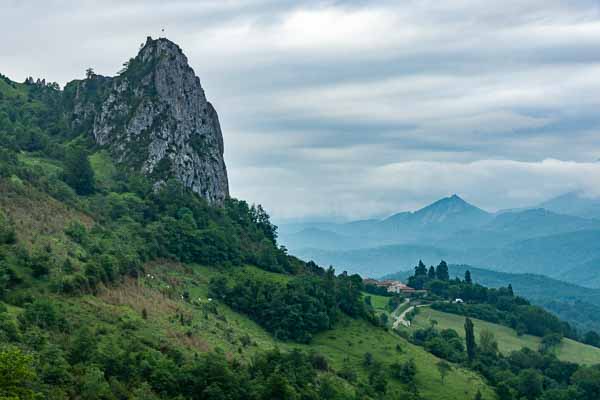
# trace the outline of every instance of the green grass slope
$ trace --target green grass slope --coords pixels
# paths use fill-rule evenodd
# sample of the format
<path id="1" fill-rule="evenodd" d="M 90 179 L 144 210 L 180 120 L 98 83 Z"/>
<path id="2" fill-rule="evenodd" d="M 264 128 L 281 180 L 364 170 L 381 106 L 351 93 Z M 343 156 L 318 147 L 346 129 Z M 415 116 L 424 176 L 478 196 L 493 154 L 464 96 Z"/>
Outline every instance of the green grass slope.
<path id="1" fill-rule="evenodd" d="M 275 348 L 287 351 L 298 349 L 322 354 L 329 361 L 330 371 L 321 373 L 331 379 L 339 379 L 335 373 L 350 369 L 357 375 L 357 385 L 368 380 L 368 370 L 363 367 L 364 353 L 371 353 L 376 361 L 386 365 L 413 359 L 417 366 L 416 382 L 419 392 L 424 398 L 446 400 L 471 399 L 479 389 L 486 399 L 496 399 L 495 394 L 479 375 L 455 365 L 443 384 L 436 366 L 439 359 L 419 347 L 412 345 L 395 333 L 374 326 L 363 320 L 342 317 L 333 329 L 316 335 L 309 345 L 277 340 L 250 318 L 209 297 L 208 285 L 211 278 L 224 275 L 237 282 L 250 275 L 286 284 L 291 275 L 269 272 L 253 266 L 235 267 L 212 267 L 157 259 L 144 265 L 144 274 L 137 278 L 125 277 L 117 284 L 107 286 L 101 285 L 97 293 L 78 296 L 62 296 L 49 289 L 50 282 L 43 279 L 31 280 L 28 292 L 45 296 L 60 305 L 60 311 L 78 326 L 93 326 L 99 332 L 112 332 L 119 335 L 132 336 L 157 348 L 175 349 L 183 353 L 223 352 L 231 360 L 250 363 L 256 354 Z M 80 221 L 87 226 L 93 226 L 95 222 L 90 216 L 27 186 L 17 189 L 0 185 L 0 205 L 5 213 L 17 222 L 16 229 L 19 242 L 29 249 L 40 251 L 50 248 L 57 265 L 81 252 L 81 247 L 63 232 L 72 221 Z M 388 393 L 392 396 L 407 393 L 408 387 L 391 377 L 388 381 Z M 384 312 L 389 298 L 371 295 L 372 301 L 378 312 Z M 23 308 L 6 305 L 12 317 L 16 319 L 23 312 Z M 30 277 L 30 270 L 25 269 L 16 271 L 23 277 Z M 98 167 L 106 164 L 99 158 L 94 163 Z M 36 163 L 35 157 L 28 157 L 29 162 Z M 109 345 L 99 338 L 101 347 Z M 355 389 L 348 387 L 349 398 Z M 110 171 L 105 176 L 110 179 Z"/>
<path id="2" fill-rule="evenodd" d="M 183 349 L 206 351 L 220 349 L 230 357 L 249 363 L 255 353 L 276 347 L 285 350 L 300 349 L 319 352 L 328 359 L 334 372 L 350 368 L 357 374 L 359 380 L 368 379 L 366 370 L 362 366 L 365 353 L 371 353 L 375 360 L 388 365 L 413 359 L 417 366 L 417 382 L 420 393 L 426 398 L 445 400 L 473 398 L 479 389 L 487 400 L 496 396 L 480 377 L 471 371 L 455 366 L 442 385 L 436 365 L 439 359 L 417 346 L 411 344 L 397 334 L 371 325 L 365 321 L 345 317 L 331 330 L 319 334 L 307 345 L 277 340 L 246 316 L 235 312 L 225 305 L 208 298 L 208 281 L 219 274 L 233 277 L 254 274 L 281 282 L 289 278 L 284 275 L 267 272 L 251 266 L 230 270 L 195 265 L 191 266 L 164 261 L 153 263 L 146 268 L 147 275 L 136 280 L 130 280 L 119 286 L 104 290 L 99 296 L 86 296 L 81 303 L 74 299 L 72 307 L 89 307 L 88 316 L 107 315 L 121 324 L 131 321 L 142 326 L 136 333 L 147 340 L 172 342 Z M 406 389 L 398 380 L 389 379 L 390 389 L 400 392 Z M 178 296 L 183 291 L 190 292 L 190 301 L 186 302 Z M 145 308 L 147 315 L 146 322 L 141 316 Z M 180 315 L 187 321 L 182 325 Z"/>
<path id="3" fill-rule="evenodd" d="M 535 336 L 527 335 L 518 336 L 513 329 L 500 325 L 476 319 L 472 319 L 474 324 L 476 339 L 482 330 L 488 330 L 494 333 L 501 352 L 507 354 L 525 347 L 535 350 L 539 349 L 540 338 Z M 412 322 L 410 330 L 414 330 L 431 326 L 431 321 L 436 320 L 438 329 L 453 329 L 462 337 L 464 337 L 464 316 L 441 312 L 428 307 L 422 308 Z M 577 342 L 570 339 L 564 338 L 561 344 L 556 350 L 556 355 L 560 360 L 589 365 L 600 363 L 600 349 Z"/>
<path id="4" fill-rule="evenodd" d="M 156 261 L 145 266 L 146 274 L 136 279 L 127 277 L 120 285 L 102 288 L 98 294 L 75 297 L 52 296 L 61 306 L 63 312 L 82 325 L 96 326 L 98 330 L 120 331 L 127 335 L 133 335 L 147 343 L 159 344 L 185 352 L 198 352 L 219 351 L 225 353 L 229 359 L 236 359 L 242 362 L 250 362 L 256 353 L 275 348 L 287 351 L 298 349 L 322 354 L 328 359 L 331 370 L 325 374 L 336 380 L 335 372 L 350 369 L 356 373 L 358 382 L 369 379 L 363 363 L 365 353 L 371 353 L 376 361 L 387 365 L 413 359 L 417 366 L 416 382 L 421 395 L 426 399 L 454 400 L 471 399 L 479 389 L 486 399 L 496 399 L 493 391 L 477 374 L 455 365 L 443 384 L 436 366 L 439 359 L 417 346 L 411 344 L 395 333 L 373 326 L 363 320 L 344 317 L 332 330 L 317 334 L 310 344 L 300 344 L 276 340 L 267 332 L 249 318 L 208 297 L 208 282 L 212 277 L 223 275 L 233 277 L 254 274 L 281 282 L 289 278 L 281 274 L 271 273 L 249 266 L 231 270 L 195 265 L 187 265 L 166 261 Z M 390 378 L 388 393 L 404 393 L 407 388 L 397 380 Z M 23 310 L 17 307 L 9 307 L 10 313 L 16 318 Z M 180 294 L 186 291 L 190 293 L 190 300 L 184 300 Z"/>

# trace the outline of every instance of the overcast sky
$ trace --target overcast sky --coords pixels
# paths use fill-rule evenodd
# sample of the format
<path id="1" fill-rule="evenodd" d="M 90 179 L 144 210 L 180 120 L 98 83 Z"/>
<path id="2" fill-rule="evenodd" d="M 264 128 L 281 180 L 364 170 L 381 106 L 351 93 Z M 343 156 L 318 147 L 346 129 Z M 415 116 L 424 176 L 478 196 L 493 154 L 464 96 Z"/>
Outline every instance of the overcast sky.
<path id="1" fill-rule="evenodd" d="M 101 74 L 112 75 L 137 51 L 147 35 L 161 36 L 161 29 L 184 50 L 221 118 L 232 196 L 263 204 L 276 219 L 330 217 L 358 219 L 416 208 L 453 192 L 488 210 L 529 205 L 571 190 L 579 190 L 600 197 L 600 7 L 598 0 L 410 1 L 224 1 L 57 1 L 3 0 L 1 6 L 0 72 L 20 82 L 30 75 L 61 83 L 83 76 L 87 66 Z"/>

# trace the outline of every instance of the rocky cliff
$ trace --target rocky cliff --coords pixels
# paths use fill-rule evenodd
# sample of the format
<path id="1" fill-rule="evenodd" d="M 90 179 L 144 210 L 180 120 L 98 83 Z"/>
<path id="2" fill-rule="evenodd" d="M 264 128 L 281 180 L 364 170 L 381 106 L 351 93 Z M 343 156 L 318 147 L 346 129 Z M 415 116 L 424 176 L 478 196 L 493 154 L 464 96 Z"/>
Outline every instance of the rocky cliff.
<path id="1" fill-rule="evenodd" d="M 126 63 L 124 68 L 117 77 L 98 76 L 89 71 L 86 79 L 72 82 L 65 89 L 72 114 L 72 123 L 75 128 L 89 131 L 100 146 L 106 147 L 117 161 L 140 171 L 149 177 L 158 185 L 173 177 L 211 203 L 218 204 L 229 196 L 228 181 L 223 155 L 223 139 L 216 110 L 207 100 L 199 79 L 189 65 L 186 57 L 176 44 L 164 38 L 154 40 L 149 37 L 135 58 Z"/>

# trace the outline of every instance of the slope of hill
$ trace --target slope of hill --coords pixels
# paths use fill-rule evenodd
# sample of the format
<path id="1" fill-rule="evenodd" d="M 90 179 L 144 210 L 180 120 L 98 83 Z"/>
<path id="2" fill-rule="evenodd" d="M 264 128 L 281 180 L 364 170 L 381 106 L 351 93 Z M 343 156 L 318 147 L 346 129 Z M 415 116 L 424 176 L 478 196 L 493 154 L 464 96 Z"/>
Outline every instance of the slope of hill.
<path id="1" fill-rule="evenodd" d="M 203 360 L 203 354 L 223 354 L 229 359 L 248 364 L 271 351 L 292 352 L 296 349 L 325 357 L 328 367 L 318 372 L 320 380 L 329 382 L 336 387 L 335 392 L 344 397 L 353 397 L 356 389 L 353 383 L 339 378 L 337 374 L 353 373 L 358 386 L 369 380 L 369 370 L 363 366 L 364 355 L 368 352 L 379 362 L 385 365 L 412 360 L 416 363 L 418 388 L 422 394 L 432 398 L 455 400 L 474 396 L 478 389 L 491 399 L 495 395 L 481 378 L 472 372 L 458 367 L 454 368 L 451 377 L 452 384 L 441 388 L 437 371 L 432 367 L 438 359 L 400 337 L 360 319 L 343 318 L 331 329 L 315 336 L 309 345 L 279 340 L 247 316 L 237 312 L 221 302 L 210 298 L 209 284 L 212 278 L 227 277 L 236 282 L 252 277 L 285 285 L 294 275 L 271 272 L 252 266 L 209 266 L 159 259 L 144 264 L 139 275 L 116 278 L 114 282 L 99 283 L 93 292 L 73 293 L 72 281 L 60 271 L 72 255 L 77 255 L 72 268 L 83 269 L 83 276 L 90 277 L 90 269 L 81 267 L 82 258 L 89 257 L 87 244 L 82 245 L 71 233 L 65 234 L 72 222 L 83 221 L 88 228 L 100 223 L 87 215 L 25 185 L 20 192 L 8 183 L 3 190 L 2 209 L 6 218 L 22 218 L 15 229 L 17 243 L 35 253 L 50 248 L 52 259 L 51 269 L 39 278 L 33 278 L 30 265 L 12 264 L 10 248 L 1 245 L 4 257 L 8 256 L 10 273 L 21 281 L 4 291 L 0 306 L 0 344 L 11 331 L 18 335 L 9 341 L 17 344 L 26 333 L 19 329 L 7 331 L 14 321 L 21 321 L 32 312 L 32 306 L 45 301 L 74 332 L 75 341 L 84 340 L 80 335 L 95 336 L 94 344 L 87 344 L 85 360 L 94 360 L 102 371 L 110 365 L 115 369 L 103 374 L 116 386 L 115 375 L 126 372 L 116 369 L 122 362 L 127 369 L 135 369 L 135 362 L 127 359 L 127 346 L 144 346 L 145 353 L 160 350 L 168 354 L 196 354 L 196 359 Z M 24 325 L 37 335 L 54 334 L 55 339 L 48 339 L 54 354 L 47 362 L 75 356 L 71 349 L 59 350 L 68 337 L 67 332 L 55 331 L 53 327 Z M 387 384 L 387 394 L 401 396 L 408 395 L 406 385 L 392 379 Z M 167 399 L 167 392 L 176 389 L 159 385 L 157 380 L 147 389 L 162 390 Z M 98 383 L 100 390 L 107 395 L 112 389 L 101 379 Z M 140 398 L 153 398 L 148 390 Z M 45 321 L 45 314 L 38 313 L 35 317 Z M 58 281 L 64 286 L 57 292 L 55 285 Z M 84 388 L 93 383 L 82 380 Z M 165 368 L 172 368 L 165 357 Z M 7 314 L 1 311 L 6 304 Z"/>
<path id="2" fill-rule="evenodd" d="M 541 275 L 508 273 L 501 272 L 465 265 L 449 265 L 449 271 L 450 277 L 463 279 L 466 271 L 470 271 L 473 281 L 487 287 L 496 288 L 512 286 L 515 293 L 552 312 L 564 320 L 573 324 L 582 334 L 591 330 L 600 331 L 600 289 L 587 288 Z M 387 275 L 383 279 L 392 279 L 406 281 L 414 271 L 410 270 Z"/>
<path id="3" fill-rule="evenodd" d="M 436 357 L 380 326 L 363 300 L 361 277 L 335 273 L 291 256 L 276 244 L 276 229 L 263 209 L 229 197 L 218 120 L 179 48 L 165 39 L 149 40 L 116 78 L 101 77 L 89 70 L 87 79 L 69 84 L 64 92 L 56 85 L 30 79 L 21 85 L 0 75 L 0 378 L 0 398 L 30 400 L 39 398 L 104 400 L 123 399 L 270 399 L 411 398 L 418 392 L 430 398 L 453 400 L 474 397 L 479 389 L 488 399 L 496 398 L 492 388 L 476 373 L 455 364 L 447 387 L 440 388 Z M 416 369 L 407 381 L 390 373 L 393 365 L 415 361 Z M 266 295 L 253 297 L 251 288 Z"/>
<path id="4" fill-rule="evenodd" d="M 541 203 L 538 207 L 546 209 L 557 213 L 576 216 L 584 218 L 589 218 L 600 219 L 600 199 L 596 198 L 586 197 L 577 192 L 570 192 L 565 194 Z"/>
<path id="5" fill-rule="evenodd" d="M 503 353 L 508 355 L 511 352 L 525 347 L 537 351 L 540 346 L 541 338 L 529 335 L 523 335 L 519 336 L 513 329 L 507 327 L 476 319 L 472 319 L 474 325 L 476 337 L 478 337 L 481 331 L 486 330 L 493 333 L 498 343 L 499 350 Z M 426 307 L 427 308 L 420 308 L 418 313 L 414 319 L 409 330 L 413 331 L 416 329 L 431 327 L 431 321 L 436 321 L 438 329 L 454 329 L 460 336 L 464 338 L 465 332 L 464 328 L 465 318 L 462 316 L 443 312 Z M 555 349 L 555 353 L 558 358 L 564 361 L 583 364 L 596 364 L 600 363 L 600 349 L 564 338 L 559 346 Z"/>

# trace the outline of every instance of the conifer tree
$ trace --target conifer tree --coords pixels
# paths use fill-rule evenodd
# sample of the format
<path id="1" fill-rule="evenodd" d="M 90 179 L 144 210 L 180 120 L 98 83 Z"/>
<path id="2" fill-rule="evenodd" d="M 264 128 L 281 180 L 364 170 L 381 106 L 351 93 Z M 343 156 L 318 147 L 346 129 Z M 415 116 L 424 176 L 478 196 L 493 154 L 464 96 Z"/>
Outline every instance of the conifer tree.
<path id="1" fill-rule="evenodd" d="M 471 274 L 469 270 L 468 269 L 465 273 L 465 283 L 470 284 L 472 283 L 472 279 Z"/>
<path id="2" fill-rule="evenodd" d="M 436 279 L 436 274 L 435 269 L 432 265 L 429 269 L 428 274 L 428 278 L 432 280 L 435 279 Z"/>
<path id="3" fill-rule="evenodd" d="M 436 273 L 437 279 L 442 280 L 448 281 L 449 279 L 449 273 L 448 266 L 446 262 L 442 260 L 436 269 Z"/>
<path id="4" fill-rule="evenodd" d="M 426 276 L 427 274 L 427 268 L 424 263 L 420 259 L 418 266 L 415 267 L 415 276 Z"/>
<path id="5" fill-rule="evenodd" d="M 473 361 L 475 359 L 476 351 L 476 346 L 474 332 L 474 327 L 471 319 L 467 317 L 464 324 L 465 332 L 466 348 L 469 361 Z"/>

